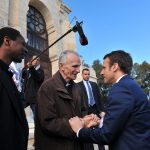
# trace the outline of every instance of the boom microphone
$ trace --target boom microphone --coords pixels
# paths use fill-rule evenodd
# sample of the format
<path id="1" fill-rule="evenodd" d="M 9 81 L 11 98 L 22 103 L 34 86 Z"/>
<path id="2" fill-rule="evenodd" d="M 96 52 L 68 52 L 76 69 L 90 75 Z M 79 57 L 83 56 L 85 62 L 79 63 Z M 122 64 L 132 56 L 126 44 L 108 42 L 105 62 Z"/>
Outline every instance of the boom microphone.
<path id="1" fill-rule="evenodd" d="M 39 57 L 48 50 L 49 50 L 50 46 L 51 47 L 59 41 L 64 37 L 69 34 L 69 33 L 73 31 L 73 32 L 77 32 L 77 30 L 80 37 L 80 42 L 82 46 L 83 44 L 83 46 L 88 44 L 88 42 L 87 38 L 84 33 L 81 24 L 82 26 L 83 21 L 81 22 L 76 21 L 76 25 L 72 28 L 70 29 L 64 34 L 55 41 L 50 45 L 46 48 L 40 53 L 31 61 L 30 60 L 30 64 L 32 62 Z"/>
<path id="2" fill-rule="evenodd" d="M 80 37 L 80 44 L 84 46 L 88 44 L 88 40 L 84 33 L 81 25 L 83 22 L 80 22 L 80 24 L 77 20 L 76 22 L 76 30 L 77 30 Z"/>

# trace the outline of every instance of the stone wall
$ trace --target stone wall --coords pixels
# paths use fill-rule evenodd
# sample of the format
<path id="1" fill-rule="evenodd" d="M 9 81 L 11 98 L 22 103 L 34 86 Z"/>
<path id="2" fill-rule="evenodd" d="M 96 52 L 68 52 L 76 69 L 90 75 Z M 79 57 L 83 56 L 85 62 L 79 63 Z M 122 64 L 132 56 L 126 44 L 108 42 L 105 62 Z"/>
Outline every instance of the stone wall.
<path id="1" fill-rule="evenodd" d="M 9 1 L 4 0 L 0 0 L 0 27 L 8 26 L 8 19 L 9 5 Z"/>
<path id="2" fill-rule="evenodd" d="M 37 9 L 38 9 L 44 18 L 46 23 L 46 26 L 48 34 L 48 42 L 49 46 L 51 44 L 62 35 L 68 31 L 71 27 L 68 15 L 71 11 L 62 1 L 63 0 L 0 0 L 0 27 L 9 26 L 18 29 L 22 34 L 26 40 L 27 42 L 27 13 L 29 9 L 29 4 Z M 76 33 L 72 32 L 65 37 L 49 49 L 49 55 L 51 63 L 52 69 L 52 74 L 54 74 L 58 69 L 58 58 L 61 52 L 68 49 L 72 50 L 77 51 L 76 44 L 75 34 Z M 96 80 L 96 77 L 93 73 L 94 77 L 92 80 Z M 76 80 L 81 80 L 81 75 L 79 75 L 79 79 Z M 23 63 L 20 65 L 23 66 Z M 91 73 L 93 72 L 91 69 Z"/>
<path id="3" fill-rule="evenodd" d="M 48 39 L 49 45 L 51 44 L 62 35 L 70 29 L 70 23 L 68 18 L 68 14 L 72 11 L 60 0 L 6 0 L 1 0 L 0 3 L 0 27 L 9 26 L 18 29 L 22 34 L 25 38 L 27 40 L 27 13 L 29 8 L 28 6 L 30 5 L 34 7 L 40 11 L 44 18 L 46 23 L 46 26 L 48 34 Z M 76 50 L 76 45 L 75 36 L 73 32 L 72 32 L 49 49 L 49 55 L 52 65 L 52 74 L 54 74 L 58 69 L 58 59 L 59 55 L 62 51 L 67 49 Z"/>

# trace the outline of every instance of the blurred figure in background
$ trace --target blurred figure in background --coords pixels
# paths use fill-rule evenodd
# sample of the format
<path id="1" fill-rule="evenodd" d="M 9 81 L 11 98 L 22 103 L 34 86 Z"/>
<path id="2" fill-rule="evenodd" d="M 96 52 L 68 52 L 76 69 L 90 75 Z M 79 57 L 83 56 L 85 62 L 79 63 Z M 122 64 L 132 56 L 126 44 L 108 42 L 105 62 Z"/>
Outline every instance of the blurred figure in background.
<path id="1" fill-rule="evenodd" d="M 12 62 L 9 67 L 10 67 L 10 70 L 13 74 L 13 79 L 16 85 L 19 92 L 23 91 L 22 90 L 21 76 L 21 68 L 19 68 L 17 63 L 13 62 Z"/>
<path id="2" fill-rule="evenodd" d="M 37 93 L 39 88 L 44 80 L 44 72 L 41 68 L 40 63 L 40 58 L 36 58 L 36 56 L 33 56 L 31 60 L 31 61 L 28 62 L 25 68 L 23 68 L 22 73 L 22 77 L 24 81 L 23 80 L 24 100 L 25 98 L 24 103 L 25 106 L 24 107 L 30 106 L 31 110 L 32 110 L 34 119 L 35 119 L 35 107 L 37 100 Z M 34 59 L 36 60 L 33 60 Z"/>

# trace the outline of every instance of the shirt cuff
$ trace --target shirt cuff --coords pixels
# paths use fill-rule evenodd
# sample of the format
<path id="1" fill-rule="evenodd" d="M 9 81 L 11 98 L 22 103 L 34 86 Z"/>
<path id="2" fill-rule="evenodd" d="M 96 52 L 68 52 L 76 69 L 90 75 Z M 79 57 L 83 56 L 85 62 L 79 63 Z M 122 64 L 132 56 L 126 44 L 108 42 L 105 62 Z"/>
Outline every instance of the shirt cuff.
<path id="1" fill-rule="evenodd" d="M 103 124 L 103 122 L 104 118 L 102 116 L 99 126 L 99 128 L 102 128 Z"/>
<path id="2" fill-rule="evenodd" d="M 79 131 L 83 128 L 79 128 L 76 134 L 77 137 L 79 137 Z"/>

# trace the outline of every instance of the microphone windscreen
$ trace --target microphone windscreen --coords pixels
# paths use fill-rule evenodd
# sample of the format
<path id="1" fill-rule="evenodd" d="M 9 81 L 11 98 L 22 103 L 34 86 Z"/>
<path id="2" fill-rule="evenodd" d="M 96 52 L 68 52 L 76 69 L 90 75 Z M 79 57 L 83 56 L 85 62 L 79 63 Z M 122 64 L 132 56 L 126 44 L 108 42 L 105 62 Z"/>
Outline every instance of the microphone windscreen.
<path id="1" fill-rule="evenodd" d="M 86 36 L 82 37 L 80 37 L 80 44 L 84 46 L 88 44 L 88 41 Z"/>

